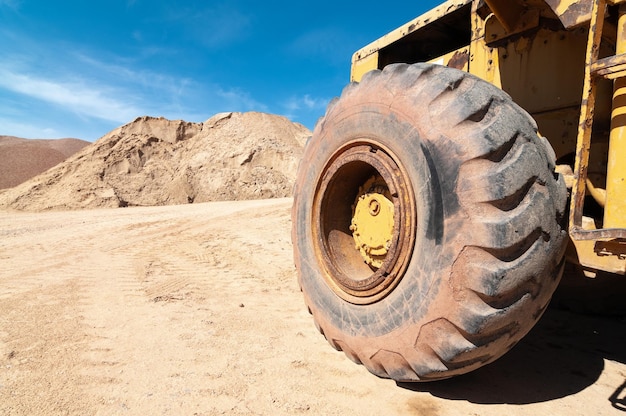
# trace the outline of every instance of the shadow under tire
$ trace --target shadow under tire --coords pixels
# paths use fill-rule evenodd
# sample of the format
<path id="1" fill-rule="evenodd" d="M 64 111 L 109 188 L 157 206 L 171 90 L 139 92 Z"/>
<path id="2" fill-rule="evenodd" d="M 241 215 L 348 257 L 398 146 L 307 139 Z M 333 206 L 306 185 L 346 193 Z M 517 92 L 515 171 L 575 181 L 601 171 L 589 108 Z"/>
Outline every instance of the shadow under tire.
<path id="1" fill-rule="evenodd" d="M 510 349 L 533 327 L 547 306 L 562 274 L 567 234 L 563 227 L 567 194 L 563 178 L 554 173 L 554 153 L 546 140 L 538 135 L 535 121 L 503 91 L 465 72 L 430 64 L 395 64 L 367 74 L 360 83 L 349 84 L 338 99 L 332 100 L 305 148 L 294 190 L 292 237 L 300 287 L 316 324 L 331 345 L 376 375 L 400 381 L 423 381 L 441 379 L 471 371 L 498 358 Z"/>

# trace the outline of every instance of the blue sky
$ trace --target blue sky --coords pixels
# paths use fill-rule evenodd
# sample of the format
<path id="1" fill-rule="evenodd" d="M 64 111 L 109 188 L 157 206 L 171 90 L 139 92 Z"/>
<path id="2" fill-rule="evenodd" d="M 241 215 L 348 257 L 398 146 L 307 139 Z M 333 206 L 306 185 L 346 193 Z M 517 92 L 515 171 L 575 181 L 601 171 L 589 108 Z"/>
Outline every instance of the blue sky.
<path id="1" fill-rule="evenodd" d="M 200 122 L 221 111 L 260 111 L 283 115 L 312 129 L 317 119 L 322 115 L 329 100 L 338 95 L 349 79 L 350 60 L 353 52 L 435 6 L 439 1 L 305 1 L 95 0 L 0 0 L 0 134 L 31 138 L 74 137 L 92 141 L 139 116 L 146 115 Z"/>

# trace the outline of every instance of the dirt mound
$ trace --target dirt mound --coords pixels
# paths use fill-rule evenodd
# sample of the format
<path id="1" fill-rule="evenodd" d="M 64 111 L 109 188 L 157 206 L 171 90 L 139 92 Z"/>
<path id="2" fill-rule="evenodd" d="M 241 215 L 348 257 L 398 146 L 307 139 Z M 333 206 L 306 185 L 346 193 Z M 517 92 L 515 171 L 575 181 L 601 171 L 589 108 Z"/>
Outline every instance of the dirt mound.
<path id="1" fill-rule="evenodd" d="M 0 189 L 11 188 L 41 173 L 62 162 L 75 153 L 91 143 L 77 139 L 63 139 L 51 140 L 39 139 L 35 140 L 19 138 L 11 136 L 0 136 Z"/>
<path id="2" fill-rule="evenodd" d="M 203 123 L 168 120 L 163 118 L 142 117 L 109 133 L 52 169 L 14 188 L 0 191 L 0 207 L 31 211 L 58 209 L 165 205 L 198 202 L 268 198 L 290 196 L 304 142 L 311 133 L 308 129 L 281 116 L 251 112 L 247 113 L 220 113 Z"/>

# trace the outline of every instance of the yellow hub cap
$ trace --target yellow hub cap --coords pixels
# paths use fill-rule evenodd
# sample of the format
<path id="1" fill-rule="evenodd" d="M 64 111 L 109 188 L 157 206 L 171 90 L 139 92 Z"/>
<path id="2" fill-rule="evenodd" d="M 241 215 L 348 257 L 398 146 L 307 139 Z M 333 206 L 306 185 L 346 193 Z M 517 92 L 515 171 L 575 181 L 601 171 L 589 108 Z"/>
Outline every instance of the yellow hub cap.
<path id="1" fill-rule="evenodd" d="M 389 192 L 382 178 L 374 177 L 369 179 L 360 190 L 353 208 L 353 215 L 350 228 L 356 245 L 366 263 L 375 268 L 380 268 L 390 248 L 393 236 L 394 220 L 394 206 L 390 198 Z"/>

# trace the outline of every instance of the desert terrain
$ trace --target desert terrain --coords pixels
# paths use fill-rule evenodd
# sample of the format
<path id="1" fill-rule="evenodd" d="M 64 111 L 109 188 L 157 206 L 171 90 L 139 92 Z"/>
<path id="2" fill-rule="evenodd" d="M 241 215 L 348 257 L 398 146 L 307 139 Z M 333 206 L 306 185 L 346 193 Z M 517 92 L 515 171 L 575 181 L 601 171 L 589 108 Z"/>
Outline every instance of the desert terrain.
<path id="1" fill-rule="evenodd" d="M 77 139 L 27 139 L 0 135 L 0 189 L 11 188 L 37 175 L 62 162 L 75 153 L 91 143 Z"/>
<path id="2" fill-rule="evenodd" d="M 421 415 L 425 416 L 622 415 L 626 413 L 626 319 L 621 315 L 607 317 L 576 312 L 551 306 L 530 334 L 500 360 L 470 374 L 441 382 L 408 384 L 377 378 L 330 346 L 312 323 L 298 286 L 290 237 L 291 186 L 308 130 L 285 119 L 256 113 L 223 113 L 201 124 L 142 117 L 116 130 L 39 175 L 0 193 L 0 415 Z M 571 298 L 554 302 L 563 305 L 579 304 Z"/>
<path id="3" fill-rule="evenodd" d="M 0 286 L 0 415 L 248 415 L 252 414 L 371 415 L 621 415 L 626 409 L 626 338 L 624 318 L 600 318 L 551 308 L 527 337 L 502 359 L 469 375 L 431 384 L 401 384 L 375 377 L 332 348 L 315 328 L 299 293 L 290 244 L 290 198 L 266 200 L 203 203 L 176 206 L 86 210 L 36 213 L 8 212 L 0 213 Z"/>

